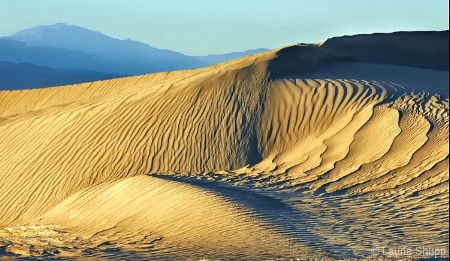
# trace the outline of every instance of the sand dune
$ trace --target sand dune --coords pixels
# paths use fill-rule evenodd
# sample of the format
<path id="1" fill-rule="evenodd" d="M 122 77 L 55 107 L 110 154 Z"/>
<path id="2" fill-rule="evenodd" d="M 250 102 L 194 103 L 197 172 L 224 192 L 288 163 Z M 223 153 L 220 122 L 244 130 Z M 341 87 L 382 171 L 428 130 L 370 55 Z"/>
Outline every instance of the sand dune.
<path id="1" fill-rule="evenodd" d="M 154 74 L 61 87 L 0 93 L 0 250 L 3 254 L 50 257 L 82 257 L 128 259 L 137 258 L 189 259 L 214 258 L 221 259 L 330 258 L 373 257 L 373 247 L 426 246 L 440 249 L 448 246 L 448 65 L 447 32 L 408 33 L 332 38 L 319 45 L 295 45 L 196 70 Z M 381 54 L 400 51 L 412 58 L 401 55 L 395 59 Z"/>

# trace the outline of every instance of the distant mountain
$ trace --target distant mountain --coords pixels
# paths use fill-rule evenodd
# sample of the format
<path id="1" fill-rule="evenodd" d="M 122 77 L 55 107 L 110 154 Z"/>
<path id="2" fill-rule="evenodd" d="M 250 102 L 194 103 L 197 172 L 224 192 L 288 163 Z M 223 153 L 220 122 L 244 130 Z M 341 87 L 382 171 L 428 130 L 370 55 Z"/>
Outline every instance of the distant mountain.
<path id="1" fill-rule="evenodd" d="M 254 54 L 266 51 L 270 50 L 269 49 L 261 48 L 257 49 L 254 49 L 241 52 L 235 52 L 217 55 L 196 56 L 192 56 L 195 58 L 201 61 L 205 62 L 209 64 L 216 64 L 235 59 Z"/>
<path id="2" fill-rule="evenodd" d="M 32 88 L 55 86 L 87 82 L 98 80 L 110 79 L 120 77 L 120 75 L 110 74 L 86 70 L 79 70 L 67 69 L 53 68 L 26 63 L 15 64 L 10 62 L 0 61 L 0 90 L 12 90 Z"/>
<path id="3" fill-rule="evenodd" d="M 0 58 L 1 62 L 0 71 L 0 89 L 30 88 L 69 84 L 113 78 L 121 76 L 137 75 L 163 71 L 170 71 L 184 69 L 192 69 L 222 62 L 265 51 L 268 49 L 257 49 L 240 52 L 236 52 L 218 55 L 196 56 L 189 56 L 173 51 L 154 48 L 146 44 L 128 39 L 124 40 L 118 40 L 98 32 L 77 26 L 59 23 L 53 25 L 39 26 L 21 31 L 10 36 L 0 37 Z"/>
<path id="4" fill-rule="evenodd" d="M 77 26 L 59 23 L 54 25 L 44 26 L 39 26 L 21 31 L 11 36 L 1 38 L 0 51 L 0 56 L 2 60 L 14 62 L 28 62 L 53 67 L 76 69 L 85 69 L 124 75 L 135 75 L 163 71 L 197 68 L 207 65 L 207 63 L 186 55 L 168 50 L 158 49 L 142 43 L 128 39 L 120 40 Z M 12 40 L 17 42 L 3 42 L 6 40 Z M 16 44 L 21 41 L 22 45 Z"/>
<path id="5" fill-rule="evenodd" d="M 93 70 L 104 67 L 105 64 L 91 55 L 82 51 L 60 48 L 41 46 L 37 46 L 14 40 L 4 38 L 0 38 L 0 60 L 7 61 L 14 63 L 31 63 L 39 65 L 57 68 L 82 69 L 88 69 Z"/>

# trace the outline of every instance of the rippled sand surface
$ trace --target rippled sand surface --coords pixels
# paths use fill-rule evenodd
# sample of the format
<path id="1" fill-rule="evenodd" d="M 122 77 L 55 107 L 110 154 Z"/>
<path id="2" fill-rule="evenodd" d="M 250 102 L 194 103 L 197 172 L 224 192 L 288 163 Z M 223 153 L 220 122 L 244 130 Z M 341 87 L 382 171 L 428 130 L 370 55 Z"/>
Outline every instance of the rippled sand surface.
<path id="1" fill-rule="evenodd" d="M 169 72 L 67 86 L 0 93 L 0 255 L 7 259 L 44 260 L 55 259 L 130 260 L 155 259 L 174 260 L 270 260 L 379 258 L 383 259 L 448 258 L 449 210 L 448 31 L 440 32 L 369 35 L 329 39 L 320 45 L 296 45 L 197 70 Z"/>

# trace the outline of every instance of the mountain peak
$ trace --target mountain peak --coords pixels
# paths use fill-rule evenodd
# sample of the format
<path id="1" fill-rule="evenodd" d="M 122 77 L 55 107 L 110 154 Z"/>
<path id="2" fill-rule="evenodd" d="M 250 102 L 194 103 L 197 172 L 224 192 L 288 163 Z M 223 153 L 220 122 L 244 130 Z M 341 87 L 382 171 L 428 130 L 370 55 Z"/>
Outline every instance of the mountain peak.
<path id="1" fill-rule="evenodd" d="M 93 31 L 79 26 L 64 24 L 66 23 L 58 23 L 50 25 L 42 25 L 20 31 L 7 38 L 23 42 L 31 45 L 40 46 L 44 46 L 73 49 L 78 49 L 88 52 L 95 51 L 106 41 L 116 40 L 99 32 Z M 80 46 L 84 46 L 81 49 Z"/>
<path id="2" fill-rule="evenodd" d="M 49 26 L 58 27 L 62 27 L 71 26 L 75 26 L 73 25 L 69 25 L 65 23 L 59 22 L 60 23 L 56 23 L 52 25 Z"/>
<path id="3" fill-rule="evenodd" d="M 55 23 L 57 24 L 47 25 L 43 25 L 37 26 L 27 29 L 22 30 L 12 35 L 11 37 L 22 37 L 27 36 L 31 34 L 48 34 L 54 32 L 56 31 L 54 30 L 61 30 L 73 32 L 75 31 L 94 32 L 86 28 L 84 28 L 79 26 L 71 25 L 63 23 Z"/>
<path id="4" fill-rule="evenodd" d="M 4 40 L 14 40 L 25 44 L 26 48 L 30 48 L 39 53 L 38 57 L 44 57 L 44 64 L 38 63 L 36 64 L 50 66 L 45 57 L 49 55 L 48 51 L 54 49 L 59 49 L 59 53 L 62 48 L 64 53 L 70 53 L 73 55 L 65 57 L 69 61 L 75 60 L 80 62 L 80 67 L 66 67 L 72 69 L 82 69 L 95 70 L 108 73 L 114 73 L 124 75 L 131 75 L 162 71 L 202 67 L 207 64 L 194 58 L 172 51 L 154 48 L 146 44 L 131 39 L 123 40 L 116 39 L 99 32 L 84 28 L 79 26 L 62 23 L 58 23 L 50 25 L 42 25 L 21 31 L 11 36 L 1 38 Z M 80 61 L 80 56 L 89 57 L 85 62 Z M 24 50 L 15 50 L 21 57 Z M 19 62 L 32 62 L 34 61 L 23 59 Z"/>

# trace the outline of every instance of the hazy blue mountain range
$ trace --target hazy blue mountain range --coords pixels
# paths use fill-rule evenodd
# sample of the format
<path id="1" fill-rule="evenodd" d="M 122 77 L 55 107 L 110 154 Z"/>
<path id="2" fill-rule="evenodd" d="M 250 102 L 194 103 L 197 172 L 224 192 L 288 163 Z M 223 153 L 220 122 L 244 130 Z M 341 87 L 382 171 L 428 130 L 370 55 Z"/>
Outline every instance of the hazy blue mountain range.
<path id="1" fill-rule="evenodd" d="M 91 81 L 105 79 L 105 77 L 115 77 L 144 74 L 156 72 L 198 68 L 252 54 L 267 49 L 259 49 L 220 55 L 196 56 L 188 56 L 178 52 L 154 48 L 146 44 L 132 40 L 120 40 L 82 27 L 60 23 L 54 25 L 44 26 L 39 26 L 24 30 L 10 36 L 0 37 L 0 61 L 7 62 L 2 64 L 1 70 L 0 89 L 8 89 L 19 88 L 19 84 L 23 84 L 23 88 L 29 88 L 77 83 L 87 80 Z M 43 75 L 52 75 L 52 79 L 46 79 Z M 61 72 L 61 77 L 57 75 Z M 32 72 L 33 67 L 36 71 Z"/>
<path id="2" fill-rule="evenodd" d="M 95 59 L 94 55 L 89 54 L 81 51 L 68 49 L 33 45 L 15 40 L 11 40 L 4 38 L 0 38 L 0 60 L 16 63 L 32 63 L 38 65 L 47 66 L 56 68 L 79 69 L 95 69 L 100 70 L 107 65 Z"/>
<path id="3" fill-rule="evenodd" d="M 7 57 L 3 57 L 3 48 L 1 51 L 2 55 L 0 59 L 13 62 L 26 62 L 53 67 L 75 69 L 85 69 L 117 74 L 134 75 L 163 71 L 193 68 L 203 67 L 207 64 L 196 59 L 176 52 L 154 48 L 142 43 L 131 40 L 120 40 L 112 38 L 101 33 L 92 31 L 81 27 L 59 23 L 48 26 L 39 26 L 21 31 L 11 36 L 2 38 L 3 40 L 13 40 L 24 44 L 21 47 L 14 43 L 14 49 L 7 49 L 11 52 Z M 23 50 L 26 49 L 28 60 L 24 60 Z M 12 60 L 16 56 L 21 57 L 21 60 Z M 50 48 L 55 48 L 53 53 Z M 65 56 L 59 59 L 59 55 Z M 47 59 L 42 58 L 48 55 Z M 67 64 L 62 63 L 66 60 Z"/>

